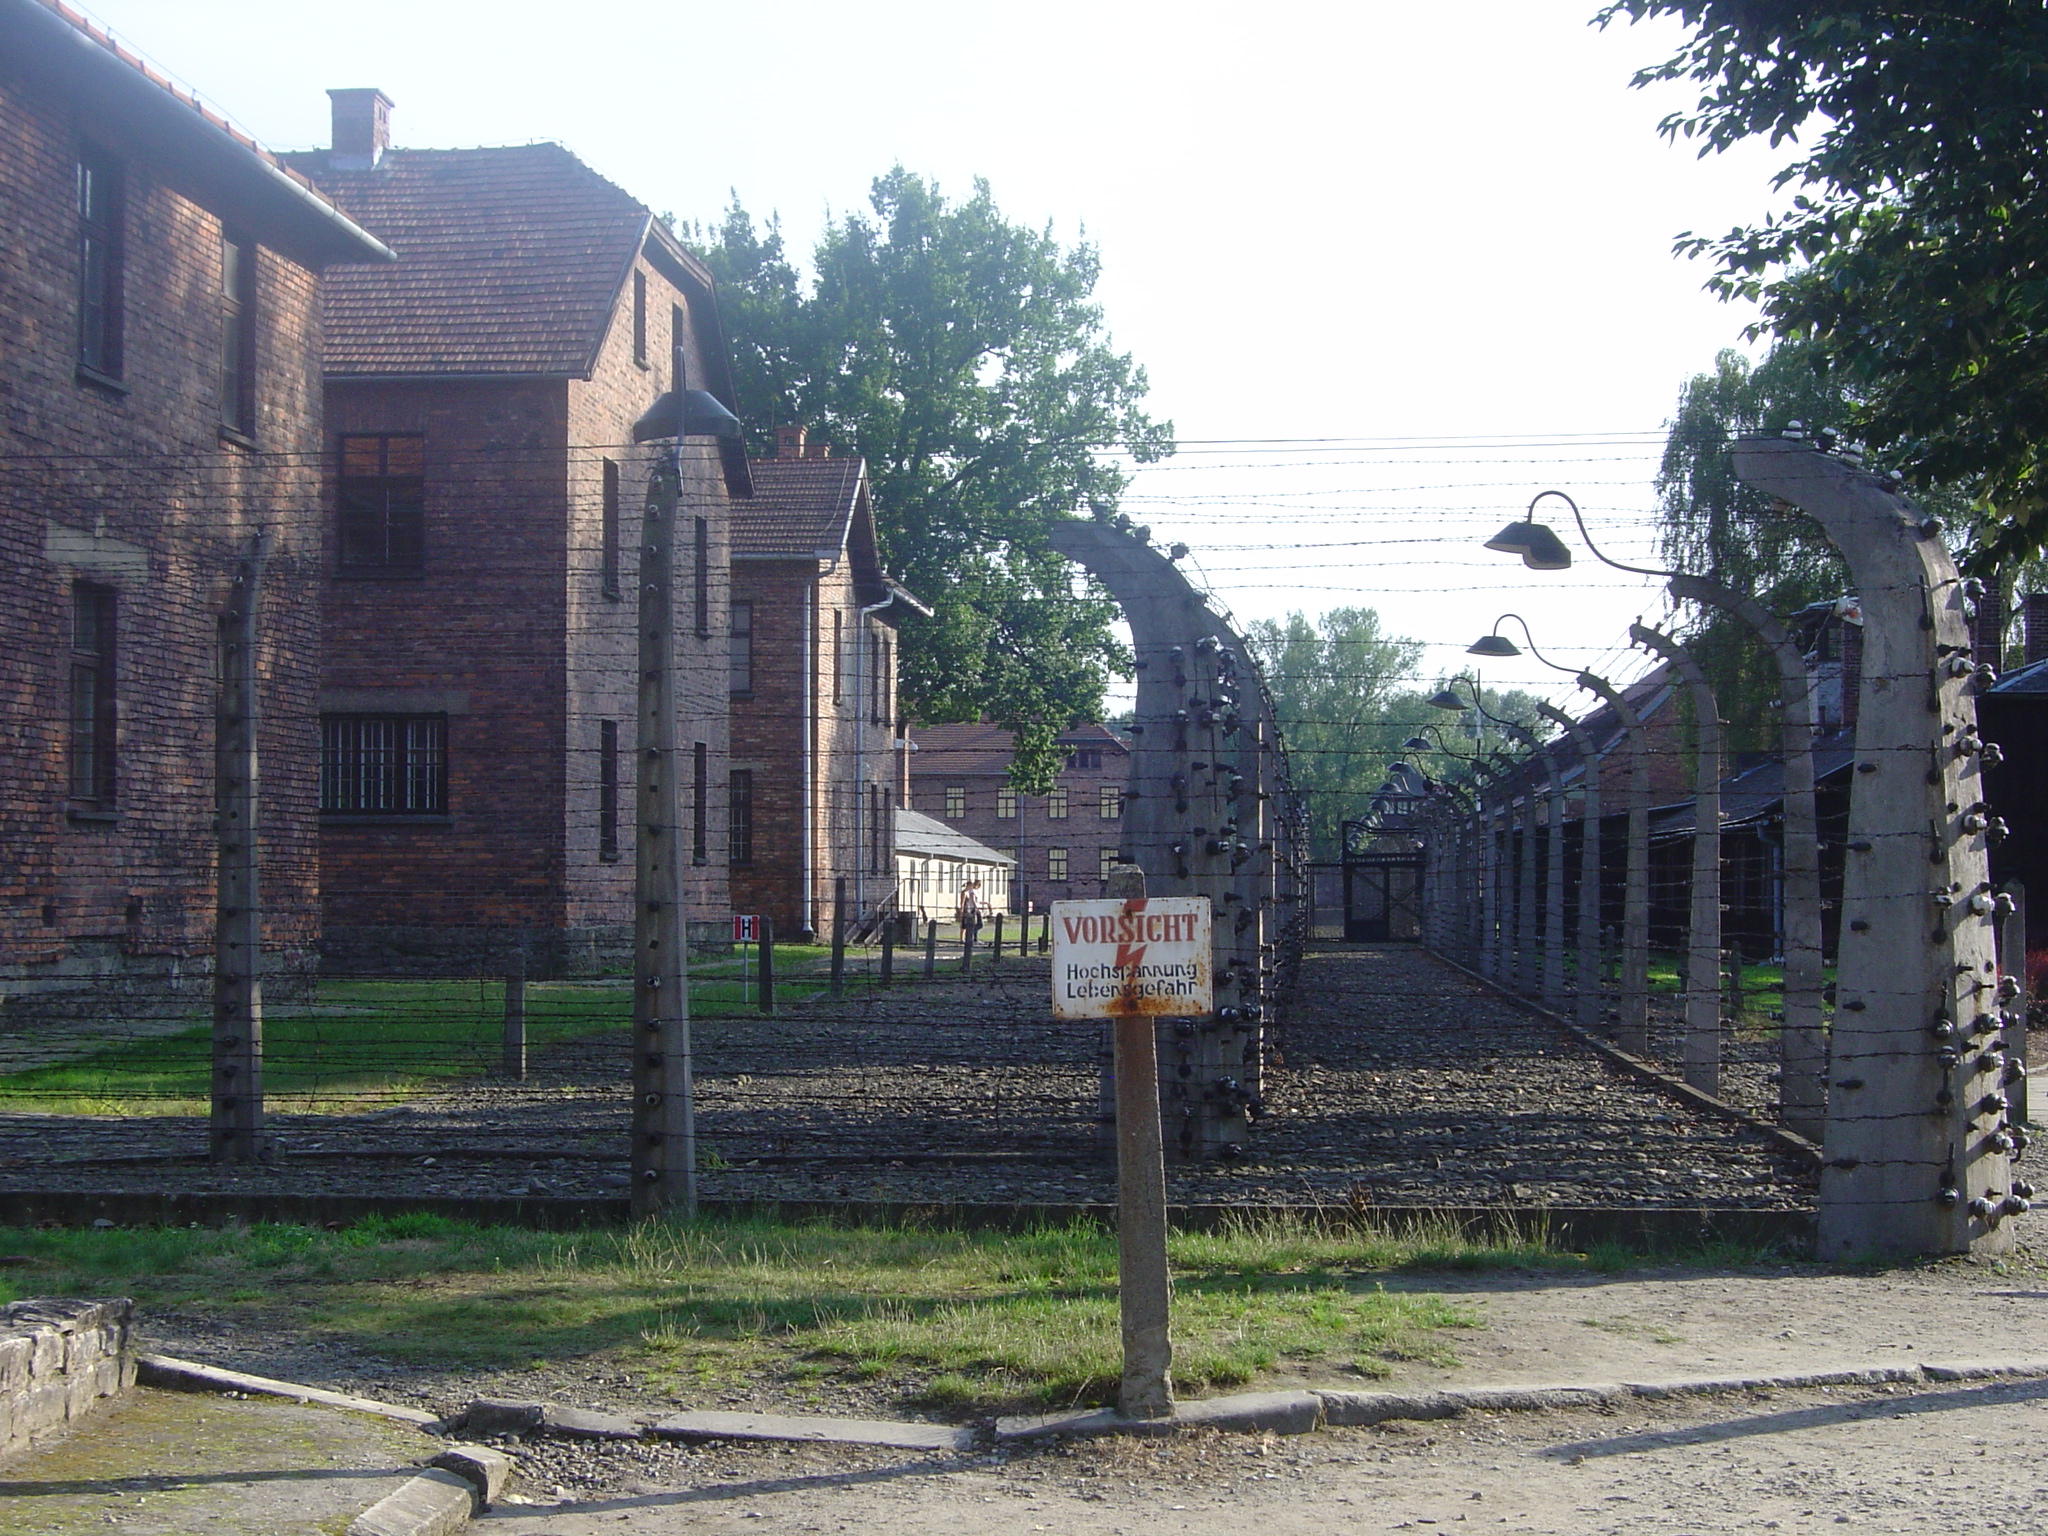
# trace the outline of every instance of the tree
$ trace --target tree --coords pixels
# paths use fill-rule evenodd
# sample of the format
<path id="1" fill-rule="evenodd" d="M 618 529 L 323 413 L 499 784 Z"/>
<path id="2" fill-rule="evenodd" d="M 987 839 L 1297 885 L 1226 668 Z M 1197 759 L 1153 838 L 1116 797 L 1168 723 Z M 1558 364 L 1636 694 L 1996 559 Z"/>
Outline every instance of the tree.
<path id="1" fill-rule="evenodd" d="M 1673 569 L 1713 577 L 1782 616 L 1845 591 L 1846 569 L 1819 524 L 1735 479 L 1729 445 L 1740 436 L 1782 432 L 1794 421 L 1815 432 L 1842 423 L 1851 407 L 1833 376 L 1817 371 L 1811 343 L 1780 343 L 1758 366 L 1734 350 L 1719 353 L 1713 372 L 1696 375 L 1682 386 L 1657 479 L 1661 559 Z M 1713 683 L 1722 715 L 1731 725 L 1731 746 L 1739 750 L 1774 750 L 1778 744 L 1774 703 L 1782 690 L 1775 662 L 1744 623 L 1716 607 L 1694 613 L 1682 637 Z"/>
<path id="2" fill-rule="evenodd" d="M 1595 21 L 1675 16 L 1694 34 L 1669 60 L 1638 72 L 1634 84 L 1690 79 L 1703 88 L 1694 110 L 1665 118 L 1662 132 L 1701 141 L 1703 155 L 1760 135 L 1779 145 L 1812 130 L 1812 140 L 1775 180 L 1798 189 L 1789 211 L 1719 237 L 1681 235 L 1679 249 L 1715 260 L 1714 289 L 1759 301 L 1766 325 L 1781 337 L 1811 339 L 1853 400 L 1849 426 L 1917 485 L 1964 486 L 1994 517 L 1978 554 L 1985 565 L 2048 545 L 2048 177 L 2048 7 L 2026 0 L 1952 0 L 1938 7 L 1831 0 L 1786 5 L 1750 0 L 1616 0 Z"/>
<path id="3" fill-rule="evenodd" d="M 989 718 L 1018 734 L 1013 782 L 1042 791 L 1060 767 L 1057 733 L 1100 712 L 1108 675 L 1129 675 L 1129 658 L 1111 631 L 1116 606 L 1048 546 L 1049 527 L 1079 510 L 1113 512 L 1129 478 L 1110 453 L 1149 463 L 1172 452 L 1172 427 L 1145 414 L 1146 373 L 1108 343 L 1094 295 L 1100 260 L 1086 240 L 1071 247 L 1004 219 L 984 181 L 965 202 L 951 203 L 930 183 L 898 166 L 872 184 L 868 210 L 831 221 L 817 243 L 808 285 L 790 263 L 776 221 L 761 230 L 737 200 L 699 250 L 720 283 L 722 313 L 732 338 L 741 411 L 766 452 L 776 423 L 803 422 L 867 458 L 884 557 L 896 574 L 936 611 L 932 620 L 906 622 L 900 653 L 904 707 L 926 721 Z"/>
<path id="4" fill-rule="evenodd" d="M 1313 858 L 1328 860 L 1340 855 L 1343 820 L 1362 817 L 1393 761 L 1408 761 L 1433 778 L 1454 770 L 1454 757 L 1433 749 L 1417 753 L 1402 746 L 1426 724 L 1457 727 L 1457 719 L 1433 707 L 1416 687 L 1422 643 L 1385 634 L 1377 612 L 1367 607 L 1339 607 L 1312 619 L 1300 612 L 1251 624 L 1244 635 L 1264 673 L 1295 786 L 1307 810 Z M 1522 725 L 1537 720 L 1533 699 L 1525 694 L 1498 695 L 1487 689 L 1482 696 L 1488 711 Z M 1456 755 L 1471 756 L 1473 748 L 1518 750 L 1505 734 L 1481 719 L 1479 737 L 1466 736 Z"/>

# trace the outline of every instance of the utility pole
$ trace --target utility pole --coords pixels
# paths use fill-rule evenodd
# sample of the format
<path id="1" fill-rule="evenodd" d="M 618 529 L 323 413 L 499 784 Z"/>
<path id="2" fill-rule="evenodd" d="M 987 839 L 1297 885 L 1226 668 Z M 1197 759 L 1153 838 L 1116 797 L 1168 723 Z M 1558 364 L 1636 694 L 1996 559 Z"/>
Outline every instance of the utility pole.
<path id="1" fill-rule="evenodd" d="M 218 846 L 209 1156 L 215 1164 L 266 1161 L 272 1150 L 266 1130 L 263 1080 L 259 813 L 260 805 L 258 637 L 261 583 L 270 548 L 267 531 L 259 531 L 238 563 L 226 609 L 220 621 L 222 662 L 216 726 L 216 809 Z"/>
<path id="2" fill-rule="evenodd" d="M 636 824 L 636 938 L 633 1053 L 632 1208 L 637 1217 L 675 1211 L 695 1216 L 696 1185 L 684 871 L 686 835 L 681 808 L 681 777 L 686 770 L 679 746 L 674 574 L 683 483 L 684 440 L 680 418 L 673 451 L 657 454 L 650 475 L 643 516 L 638 605 L 638 814 Z M 674 351 L 673 378 L 681 418 L 685 383 L 685 356 L 679 344 Z"/>

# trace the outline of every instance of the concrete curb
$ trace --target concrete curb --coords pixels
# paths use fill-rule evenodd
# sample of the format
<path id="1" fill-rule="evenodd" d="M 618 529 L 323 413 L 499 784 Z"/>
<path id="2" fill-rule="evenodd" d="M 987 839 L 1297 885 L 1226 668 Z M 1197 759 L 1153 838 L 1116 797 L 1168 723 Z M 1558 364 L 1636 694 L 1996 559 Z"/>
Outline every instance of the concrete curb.
<path id="1" fill-rule="evenodd" d="M 1929 1385 L 1991 1380 L 2048 1378 L 2048 1360 L 1857 1367 L 1748 1376 L 1486 1387 L 1454 1387 L 1418 1392 L 1375 1392 L 1332 1389 L 1248 1394 L 1178 1403 L 1172 1418 L 1128 1421 L 1110 1409 L 997 1419 L 994 1436 L 999 1446 L 1058 1436 L 1157 1435 L 1201 1427 L 1297 1435 L 1324 1427 L 1368 1426 L 1389 1421 L 1445 1419 L 1476 1411 L 1519 1412 L 1602 1406 L 1633 1398 L 1650 1399 L 1893 1384 Z"/>
<path id="2" fill-rule="evenodd" d="M 136 1357 L 137 1384 L 174 1391 L 237 1392 L 253 1395 L 281 1397 L 385 1417 L 423 1429 L 441 1424 L 440 1417 L 427 1411 L 372 1400 L 161 1355 L 145 1354 Z"/>
<path id="3" fill-rule="evenodd" d="M 439 1468 L 431 1468 L 418 1475 L 356 1517 L 347 1528 L 347 1536 L 447 1536 L 463 1528 L 480 1510 L 481 1500 L 474 1485 L 462 1476 Z"/>
<path id="4" fill-rule="evenodd" d="M 663 1440 L 753 1440 L 868 1445 L 905 1449 L 960 1451 L 970 1449 L 979 1437 L 976 1428 L 929 1423 L 878 1421 L 756 1413 L 703 1411 L 677 1414 L 652 1424 L 652 1434 Z"/>

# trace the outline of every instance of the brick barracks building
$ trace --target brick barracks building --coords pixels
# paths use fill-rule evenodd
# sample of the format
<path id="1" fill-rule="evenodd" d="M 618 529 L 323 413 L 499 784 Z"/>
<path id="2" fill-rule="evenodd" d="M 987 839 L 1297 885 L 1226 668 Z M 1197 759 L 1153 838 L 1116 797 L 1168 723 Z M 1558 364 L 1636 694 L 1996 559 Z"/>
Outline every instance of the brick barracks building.
<path id="1" fill-rule="evenodd" d="M 732 898 L 737 910 L 767 914 L 783 936 L 829 934 L 837 881 L 844 878 L 850 927 L 864 932 L 897 903 L 896 810 L 907 801 L 907 741 L 897 713 L 897 629 L 904 616 L 931 612 L 882 568 L 864 461 L 832 455 L 829 444 L 809 442 L 803 427 L 781 427 L 777 457 L 752 464 L 755 497 L 734 508 L 732 588 L 732 709 L 734 804 L 751 808 L 733 845 Z"/>
<path id="2" fill-rule="evenodd" d="M 730 502 L 751 492 L 710 277 L 645 207 L 556 144 L 443 151 L 391 148 L 388 99 L 368 89 L 333 91 L 333 149 L 293 156 L 290 162 L 399 255 L 396 266 L 355 271 L 329 286 L 325 301 L 328 505 L 318 557 L 322 604 L 320 845 L 328 964 L 356 970 L 495 964 L 516 944 L 541 973 L 586 970 L 631 934 L 639 524 L 650 462 L 673 444 L 633 445 L 634 424 L 673 383 L 672 352 L 686 356 L 687 383 L 722 402 L 732 435 L 687 438 L 674 627 L 682 672 L 680 738 L 689 754 L 683 806 L 691 844 L 690 912 L 709 922 L 729 912 Z"/>
<path id="3" fill-rule="evenodd" d="M 0 463 L 0 950 L 0 1021 L 113 975 L 177 982 L 211 973 L 216 846 L 214 740 L 222 622 L 237 564 L 261 528 L 271 548 L 258 611 L 266 948 L 303 961 L 317 936 L 316 710 L 322 553 L 321 291 L 329 269 L 380 271 L 392 253 L 261 147 L 55 0 L 0 0 L 0 323 L 5 454 Z"/>
<path id="4" fill-rule="evenodd" d="M 1058 738 L 1068 758 L 1050 794 L 1042 796 L 1020 794 L 1007 781 L 1015 744 L 1012 734 L 985 722 L 917 727 L 910 767 L 911 802 L 916 810 L 1018 860 L 1010 883 L 1012 910 L 1043 910 L 1049 901 L 1098 897 L 1122 836 L 1123 791 L 1128 775 L 1129 746 L 1106 726 L 1093 723 L 1072 728 Z"/>

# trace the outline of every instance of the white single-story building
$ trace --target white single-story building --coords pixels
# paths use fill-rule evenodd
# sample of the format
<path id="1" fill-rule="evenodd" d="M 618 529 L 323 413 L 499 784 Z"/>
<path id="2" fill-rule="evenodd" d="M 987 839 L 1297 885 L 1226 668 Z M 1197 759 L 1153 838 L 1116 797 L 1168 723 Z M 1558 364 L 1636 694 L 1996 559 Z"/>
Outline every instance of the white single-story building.
<path id="1" fill-rule="evenodd" d="M 962 890 L 970 880 L 980 882 L 980 907 L 985 913 L 1008 910 L 1011 880 L 1016 860 L 971 838 L 934 818 L 900 807 L 893 812 L 898 883 L 896 902 L 899 911 L 950 921 L 958 907 Z"/>

